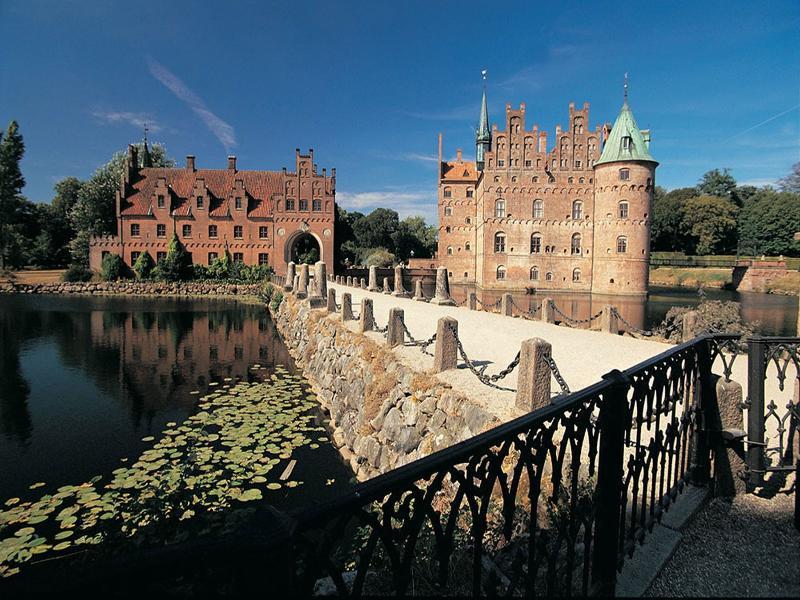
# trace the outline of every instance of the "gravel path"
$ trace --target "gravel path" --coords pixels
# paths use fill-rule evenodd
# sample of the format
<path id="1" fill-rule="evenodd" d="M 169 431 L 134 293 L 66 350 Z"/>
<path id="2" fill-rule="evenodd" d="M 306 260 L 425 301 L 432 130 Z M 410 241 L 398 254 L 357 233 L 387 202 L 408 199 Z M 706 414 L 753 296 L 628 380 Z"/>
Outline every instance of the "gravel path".
<path id="1" fill-rule="evenodd" d="M 791 493 L 780 492 L 771 498 L 763 498 L 750 494 L 738 496 L 732 503 L 716 499 L 700 512 L 683 533 L 683 539 L 676 552 L 645 595 L 652 597 L 675 597 L 694 596 L 717 597 L 800 597 L 800 533 L 793 526 L 794 496 L 793 489 Z"/>

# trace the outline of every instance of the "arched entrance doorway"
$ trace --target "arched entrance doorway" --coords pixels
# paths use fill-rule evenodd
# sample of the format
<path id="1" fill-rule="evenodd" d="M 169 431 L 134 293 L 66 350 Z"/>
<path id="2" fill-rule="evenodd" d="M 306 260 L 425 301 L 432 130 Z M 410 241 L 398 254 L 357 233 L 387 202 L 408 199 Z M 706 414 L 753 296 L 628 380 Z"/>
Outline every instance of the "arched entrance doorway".
<path id="1" fill-rule="evenodd" d="M 300 234 L 290 241 L 289 252 L 289 260 L 297 264 L 305 263 L 308 264 L 313 264 L 321 259 L 321 247 L 316 237 L 309 233 L 305 232 Z"/>

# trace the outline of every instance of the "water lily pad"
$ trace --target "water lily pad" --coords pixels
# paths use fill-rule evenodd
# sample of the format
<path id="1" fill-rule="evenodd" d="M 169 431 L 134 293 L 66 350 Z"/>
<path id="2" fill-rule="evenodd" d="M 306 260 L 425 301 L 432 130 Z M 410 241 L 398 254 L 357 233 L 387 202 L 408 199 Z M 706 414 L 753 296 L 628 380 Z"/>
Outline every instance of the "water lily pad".
<path id="1" fill-rule="evenodd" d="M 258 500 L 262 499 L 262 494 L 260 490 L 254 488 L 243 491 L 242 493 L 238 498 L 238 500 L 244 502 L 249 501 Z"/>
<path id="2" fill-rule="evenodd" d="M 141 439 L 143 440 L 140 441 L 146 442 L 150 442 L 155 440 L 154 436 L 147 436 Z"/>

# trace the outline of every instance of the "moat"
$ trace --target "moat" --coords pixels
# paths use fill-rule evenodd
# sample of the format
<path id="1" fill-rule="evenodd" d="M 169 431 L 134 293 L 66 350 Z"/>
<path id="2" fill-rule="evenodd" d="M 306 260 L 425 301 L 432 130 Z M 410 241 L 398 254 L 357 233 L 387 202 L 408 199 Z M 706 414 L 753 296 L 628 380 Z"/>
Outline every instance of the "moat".
<path id="1" fill-rule="evenodd" d="M 0 503 L 11 497 L 33 499 L 67 485 L 78 485 L 98 475 L 104 476 L 147 451 L 172 426 L 179 426 L 198 412 L 198 403 L 207 395 L 231 389 L 239 382 L 246 385 L 288 377 L 300 378 L 264 307 L 231 300 L 1 295 L 0 306 Z M 317 500 L 349 485 L 352 475 L 330 443 L 319 443 L 314 450 L 306 446 L 295 448 L 291 457 L 297 460 L 292 477 L 304 484 L 296 489 L 283 489 L 269 496 L 270 504 L 295 506 L 306 498 Z M 310 409 L 313 423 L 321 429 L 325 426 L 324 415 L 315 407 Z"/>

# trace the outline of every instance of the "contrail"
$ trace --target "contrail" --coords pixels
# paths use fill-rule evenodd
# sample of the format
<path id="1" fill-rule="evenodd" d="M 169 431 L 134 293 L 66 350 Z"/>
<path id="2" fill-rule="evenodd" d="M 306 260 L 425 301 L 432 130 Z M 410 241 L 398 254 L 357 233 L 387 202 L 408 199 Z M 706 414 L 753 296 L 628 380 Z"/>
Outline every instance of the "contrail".
<path id="1" fill-rule="evenodd" d="M 776 114 L 761 122 L 729 137 L 722 141 L 725 142 L 731 140 L 739 136 L 749 132 L 762 126 L 774 120 L 799 108 L 800 108 L 800 104 L 797 104 L 788 109 Z"/>

